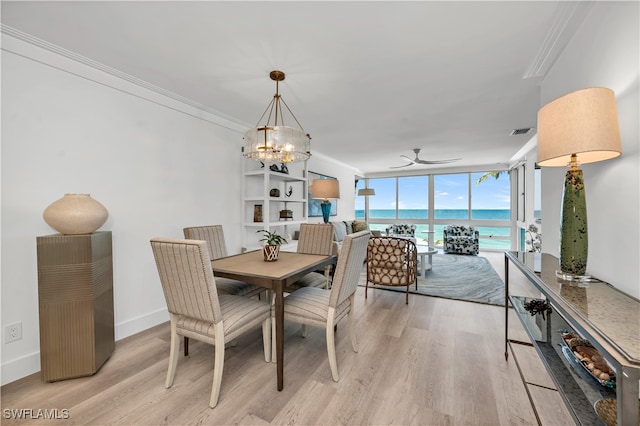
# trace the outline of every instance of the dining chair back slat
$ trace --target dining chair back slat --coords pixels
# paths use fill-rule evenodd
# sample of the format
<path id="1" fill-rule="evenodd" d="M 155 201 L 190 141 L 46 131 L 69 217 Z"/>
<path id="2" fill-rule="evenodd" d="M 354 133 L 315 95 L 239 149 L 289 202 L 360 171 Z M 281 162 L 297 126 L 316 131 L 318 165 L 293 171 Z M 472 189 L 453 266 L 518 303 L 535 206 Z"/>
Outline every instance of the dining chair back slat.
<path id="1" fill-rule="evenodd" d="M 336 307 L 343 303 L 347 298 L 355 293 L 363 267 L 363 259 L 365 259 L 370 233 L 369 231 L 361 231 L 357 233 L 350 234 L 351 238 L 345 238 L 339 255 L 330 296 L 330 306 Z"/>
<path id="2" fill-rule="evenodd" d="M 181 243 L 182 240 L 172 239 L 158 239 L 151 241 L 159 274 L 169 313 L 179 315 L 191 317 L 203 321 L 214 323 L 220 322 L 222 317 L 212 269 L 205 266 L 210 263 L 209 255 L 205 241 L 192 241 L 188 243 Z"/>
<path id="3" fill-rule="evenodd" d="M 261 325 L 262 329 L 265 361 L 270 361 L 271 347 L 270 331 L 271 327 L 270 304 L 241 296 L 218 295 L 206 240 L 155 238 L 150 241 L 170 318 L 170 328 L 171 338 L 169 364 L 165 381 L 165 388 L 172 387 L 179 357 L 180 337 L 196 339 L 215 346 L 212 389 L 209 404 L 213 409 L 217 404 L 221 387 L 225 350 L 225 343 Z"/>
<path id="4" fill-rule="evenodd" d="M 354 352 L 358 351 L 354 320 L 354 305 L 355 293 L 362 269 L 370 234 L 368 230 L 350 234 L 345 238 L 338 259 L 332 290 L 314 287 L 304 287 L 297 290 L 284 299 L 284 319 L 303 324 L 303 336 L 307 333 L 304 327 L 307 325 L 325 328 L 327 350 L 332 377 L 335 382 L 339 381 L 335 345 L 335 332 L 334 328 L 341 319 L 348 316 L 348 330 Z"/>
<path id="5" fill-rule="evenodd" d="M 332 254 L 334 228 L 332 224 L 301 224 L 300 227 L 299 238 L 297 248 L 297 253 L 327 255 Z"/>
<path id="6" fill-rule="evenodd" d="M 222 225 L 211 225 L 205 226 L 187 227 L 183 229 L 184 236 L 186 239 L 203 240 L 207 242 L 207 246 L 211 260 L 222 258 L 228 256 Z"/>
<path id="7" fill-rule="evenodd" d="M 303 254 L 328 255 L 332 255 L 334 248 L 334 228 L 332 224 L 301 224 L 298 238 L 297 252 Z M 288 286 L 285 290 L 290 293 L 302 287 L 312 287 L 329 288 L 330 276 L 332 266 L 329 265 L 324 268 L 324 275 L 317 272 L 311 272 Z"/>

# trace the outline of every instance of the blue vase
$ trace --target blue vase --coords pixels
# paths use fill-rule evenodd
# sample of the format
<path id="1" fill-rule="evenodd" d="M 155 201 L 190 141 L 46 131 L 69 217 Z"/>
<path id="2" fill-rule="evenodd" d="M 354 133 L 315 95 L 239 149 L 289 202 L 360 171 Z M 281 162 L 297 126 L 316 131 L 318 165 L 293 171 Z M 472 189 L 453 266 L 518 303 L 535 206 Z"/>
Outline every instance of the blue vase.
<path id="1" fill-rule="evenodd" d="M 328 202 L 322 202 L 321 205 L 321 209 L 324 222 L 324 223 L 328 223 L 329 221 L 330 214 L 331 210 L 331 203 L 327 201 Z"/>

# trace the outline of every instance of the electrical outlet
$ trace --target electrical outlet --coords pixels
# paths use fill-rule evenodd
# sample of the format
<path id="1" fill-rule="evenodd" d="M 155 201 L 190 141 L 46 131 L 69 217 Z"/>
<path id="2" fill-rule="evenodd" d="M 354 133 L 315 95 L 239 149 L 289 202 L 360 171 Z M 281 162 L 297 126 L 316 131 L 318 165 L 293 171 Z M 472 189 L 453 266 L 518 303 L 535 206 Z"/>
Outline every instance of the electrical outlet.
<path id="1" fill-rule="evenodd" d="M 4 343 L 8 343 L 22 339 L 22 325 L 21 321 L 16 323 L 5 326 L 4 331 Z"/>

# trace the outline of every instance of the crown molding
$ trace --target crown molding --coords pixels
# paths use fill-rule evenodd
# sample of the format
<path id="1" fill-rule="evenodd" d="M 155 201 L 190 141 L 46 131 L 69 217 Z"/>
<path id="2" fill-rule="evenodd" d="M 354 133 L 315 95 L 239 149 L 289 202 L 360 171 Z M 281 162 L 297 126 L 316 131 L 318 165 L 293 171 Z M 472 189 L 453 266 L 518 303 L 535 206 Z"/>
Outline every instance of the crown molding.
<path id="1" fill-rule="evenodd" d="M 117 89 L 162 105 L 237 132 L 243 133 L 252 126 L 209 107 L 128 74 L 39 38 L 6 25 L 0 23 L 0 32 L 15 39 L 97 71 L 137 87 L 144 89 L 144 91 L 128 89 L 119 84 Z M 55 65 L 49 58 L 44 58 L 36 52 L 22 47 L 14 43 L 8 43 L 3 39 L 2 50 L 16 54 L 54 67 L 111 87 L 116 88 L 112 83 L 94 73 L 88 74 L 55 61 Z"/>
<path id="2" fill-rule="evenodd" d="M 536 56 L 522 77 L 522 79 L 537 78 L 543 79 L 562 52 L 586 17 L 593 5 L 592 1 L 565 2 L 563 1 L 558 3 L 553 22 Z"/>

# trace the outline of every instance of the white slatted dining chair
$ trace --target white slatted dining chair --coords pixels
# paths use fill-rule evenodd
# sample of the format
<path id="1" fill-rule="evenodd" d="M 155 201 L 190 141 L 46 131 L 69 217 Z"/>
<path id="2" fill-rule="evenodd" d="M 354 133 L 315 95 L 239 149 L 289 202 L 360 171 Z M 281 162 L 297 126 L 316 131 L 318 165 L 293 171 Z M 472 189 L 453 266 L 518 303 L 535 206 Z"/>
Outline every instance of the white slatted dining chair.
<path id="1" fill-rule="evenodd" d="M 209 253 L 210 261 L 228 256 L 224 234 L 222 225 L 208 225 L 182 228 L 185 239 L 198 240 L 202 240 L 206 241 Z M 220 295 L 224 294 L 251 297 L 258 295 L 259 296 L 267 291 L 265 288 L 252 284 L 236 280 L 226 278 L 218 277 L 216 281 L 217 290 Z M 184 337 L 184 355 L 187 356 L 189 349 L 189 341 L 188 337 Z"/>
<path id="2" fill-rule="evenodd" d="M 299 237 L 297 247 L 297 252 L 304 254 L 327 255 L 336 254 L 334 251 L 334 228 L 332 224 L 300 224 Z M 332 265 L 325 267 L 324 275 L 317 272 L 312 272 L 286 287 L 285 291 L 290 293 L 302 287 L 310 287 L 329 288 L 330 273 Z"/>
<path id="3" fill-rule="evenodd" d="M 172 387 L 177 366 L 180 341 L 179 336 L 189 337 L 214 345 L 214 366 L 212 390 L 209 405 L 212 409 L 217 405 L 221 386 L 226 343 L 262 325 L 264 353 L 265 361 L 269 362 L 271 350 L 270 329 L 270 305 L 266 302 L 241 296 L 225 295 L 218 294 L 206 242 L 197 240 L 184 240 L 160 238 L 153 238 L 151 244 L 170 317 L 171 329 L 171 338 L 169 364 L 165 384 L 166 388 Z"/>
<path id="4" fill-rule="evenodd" d="M 337 366 L 335 347 L 335 334 L 334 325 L 348 315 L 348 330 L 354 353 L 358 351 L 357 342 L 354 327 L 354 314 L 353 309 L 355 293 L 363 266 L 363 260 L 366 254 L 367 246 L 370 235 L 370 231 L 362 231 L 357 233 L 350 234 L 345 238 L 339 255 L 332 286 L 330 290 L 314 287 L 303 287 L 284 298 L 284 316 L 285 320 L 325 329 L 327 350 L 333 380 L 337 382 L 339 378 Z"/>

